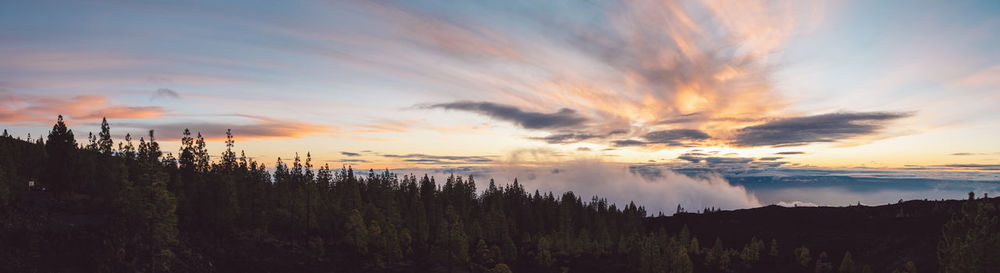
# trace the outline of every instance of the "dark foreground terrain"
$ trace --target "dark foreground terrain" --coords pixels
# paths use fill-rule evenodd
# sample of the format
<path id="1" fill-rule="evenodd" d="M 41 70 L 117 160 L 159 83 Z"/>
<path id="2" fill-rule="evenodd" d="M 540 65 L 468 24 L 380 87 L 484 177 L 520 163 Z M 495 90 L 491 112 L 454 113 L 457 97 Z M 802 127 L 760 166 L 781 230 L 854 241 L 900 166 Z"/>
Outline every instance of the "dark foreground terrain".
<path id="1" fill-rule="evenodd" d="M 649 217 L 641 204 L 612 204 L 599 197 L 580 197 L 569 191 L 560 195 L 527 190 L 515 181 L 507 186 L 488 181 L 486 189 L 477 189 L 475 179 L 451 176 L 439 181 L 432 177 L 370 171 L 357 176 L 352 169 L 312 165 L 310 155 L 276 163 L 272 171 L 237 152 L 230 134 L 226 150 L 216 157 L 209 156 L 202 138 L 185 131 L 176 157 L 161 151 L 151 131 L 135 145 L 130 136 L 114 144 L 107 125 L 81 145 L 60 119 L 46 138 L 23 140 L 3 134 L 0 138 L 0 272 L 642 272 L 888 272 L 995 272 L 1000 264 L 1000 228 L 997 223 L 998 198 L 939 201 L 908 201 L 885 206 L 815 207 L 788 208 L 772 206 L 745 210 L 680 213 L 670 217 Z"/>
<path id="2" fill-rule="evenodd" d="M 707 244 L 718 237 L 727 248 L 745 245 L 754 237 L 777 244 L 777 256 L 768 259 L 747 272 L 803 272 L 796 256 L 795 249 L 805 246 L 812 256 L 814 265 L 816 257 L 825 251 L 836 273 L 845 253 L 849 251 L 859 271 L 866 264 L 875 272 L 903 271 L 909 261 L 921 272 L 938 272 L 938 247 L 941 240 L 943 226 L 961 212 L 966 201 L 958 200 L 934 201 L 913 200 L 891 205 L 836 207 L 799 207 L 789 208 L 777 206 L 702 214 L 679 214 L 675 216 L 651 218 L 646 221 L 647 230 L 663 228 L 669 231 L 675 231 L 687 226 L 702 243 L 702 247 L 712 247 Z M 998 205 L 1000 198 L 978 199 L 977 201 Z M 697 266 L 695 272 L 711 271 Z"/>

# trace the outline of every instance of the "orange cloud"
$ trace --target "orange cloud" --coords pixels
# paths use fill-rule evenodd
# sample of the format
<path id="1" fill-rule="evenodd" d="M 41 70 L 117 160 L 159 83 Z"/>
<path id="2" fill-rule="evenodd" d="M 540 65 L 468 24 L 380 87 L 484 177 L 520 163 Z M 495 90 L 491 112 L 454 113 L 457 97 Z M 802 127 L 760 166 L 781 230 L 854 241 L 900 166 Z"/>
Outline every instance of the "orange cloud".
<path id="1" fill-rule="evenodd" d="M 0 122 L 19 124 L 48 123 L 55 119 L 55 115 L 64 115 L 68 122 L 90 121 L 99 120 L 103 117 L 118 119 L 147 119 L 159 117 L 167 112 L 160 106 L 124 106 L 110 104 L 107 98 L 102 96 L 85 95 L 66 98 L 50 96 L 15 94 L 7 94 L 0 98 Z"/>
<path id="2" fill-rule="evenodd" d="M 402 35 L 422 46 L 445 51 L 446 53 L 466 57 L 497 57 L 511 59 L 520 59 L 523 55 L 517 50 L 517 45 L 510 42 L 501 32 L 482 25 L 453 23 L 443 19 L 375 1 L 363 1 L 365 6 L 383 18 L 392 21 L 401 28 L 398 34 Z"/>
<path id="3" fill-rule="evenodd" d="M 158 124 L 154 123 L 122 122 L 113 122 L 112 126 L 118 126 L 143 130 L 154 130 L 161 139 L 168 140 L 180 139 L 184 130 L 189 129 L 193 134 L 201 133 L 204 138 L 210 141 L 224 140 L 227 129 L 231 129 L 234 136 L 240 140 L 295 138 L 301 138 L 309 135 L 335 132 L 337 127 L 292 120 L 286 120 L 255 116 L 243 115 L 235 115 L 245 120 L 237 122 L 205 122 L 201 121 L 189 122 L 175 122 Z"/>
<path id="4" fill-rule="evenodd" d="M 495 86 L 494 93 L 504 96 L 493 102 L 515 106 L 527 112 L 549 112 L 553 109 L 567 108 L 575 110 L 590 120 L 585 128 L 561 128 L 548 131 L 561 134 L 604 135 L 611 131 L 625 130 L 629 133 L 615 137 L 625 139 L 640 137 L 654 131 L 678 129 L 701 130 L 713 136 L 727 137 L 736 129 L 759 123 L 763 117 L 782 116 L 786 103 L 775 92 L 770 77 L 774 64 L 768 61 L 769 54 L 782 49 L 789 38 L 799 30 L 801 20 L 795 11 L 804 7 L 749 0 L 733 8 L 714 2 L 694 4 L 677 1 L 640 0 L 609 3 L 603 6 L 606 13 L 601 19 L 582 23 L 562 22 L 555 24 L 542 20 L 540 28 L 550 28 L 545 34 L 553 34 L 550 41 L 531 41 L 515 40 L 503 46 L 525 58 L 504 60 L 503 66 L 514 65 L 536 73 L 524 74 L 463 72 L 454 76 L 457 80 L 472 78 Z M 440 25 L 448 22 L 439 20 L 427 22 L 421 17 L 413 17 L 421 19 L 407 25 Z M 475 32 L 487 39 L 506 41 L 505 36 L 488 32 Z M 450 44 L 430 44 L 452 53 Z M 588 138 L 587 142 L 608 142 L 603 138 Z M 449 57 L 463 58 L 458 52 Z"/>

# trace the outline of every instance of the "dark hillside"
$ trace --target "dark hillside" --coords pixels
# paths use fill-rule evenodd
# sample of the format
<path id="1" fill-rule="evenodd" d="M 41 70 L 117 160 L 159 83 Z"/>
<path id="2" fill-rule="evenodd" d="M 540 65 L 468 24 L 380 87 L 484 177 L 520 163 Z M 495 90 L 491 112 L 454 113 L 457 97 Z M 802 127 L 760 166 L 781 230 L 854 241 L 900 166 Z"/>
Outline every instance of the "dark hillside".
<path id="1" fill-rule="evenodd" d="M 959 213 L 964 202 L 959 200 L 939 201 L 920 201 L 914 200 L 897 204 L 877 206 L 823 207 L 798 207 L 790 208 L 775 206 L 741 210 L 712 212 L 703 214 L 682 213 L 674 216 L 649 218 L 646 223 L 647 229 L 654 230 L 664 228 L 669 232 L 678 232 L 685 224 L 701 242 L 712 242 L 717 236 L 729 247 L 745 245 L 753 237 L 768 241 L 777 240 L 781 257 L 793 257 L 793 247 L 806 246 L 815 253 L 825 251 L 838 260 L 845 251 L 850 251 L 858 264 L 869 264 L 877 272 L 888 272 L 901 267 L 908 261 L 913 261 L 922 272 L 937 272 L 938 265 L 936 253 L 942 227 L 954 214 Z M 797 268 L 786 266 L 794 263 L 787 262 L 759 268 L 764 272 L 778 271 L 789 272 Z M 1000 204 L 1000 198 L 990 198 L 989 203 Z"/>

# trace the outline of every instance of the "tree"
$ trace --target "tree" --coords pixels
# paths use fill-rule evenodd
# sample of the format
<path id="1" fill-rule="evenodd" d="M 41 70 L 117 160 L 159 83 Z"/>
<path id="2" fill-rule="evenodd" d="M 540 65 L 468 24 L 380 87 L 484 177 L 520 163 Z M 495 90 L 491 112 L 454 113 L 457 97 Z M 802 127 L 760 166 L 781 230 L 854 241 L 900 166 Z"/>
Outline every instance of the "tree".
<path id="1" fill-rule="evenodd" d="M 538 240 L 536 248 L 536 254 L 535 258 L 537 263 L 543 267 L 547 267 L 551 266 L 554 262 L 551 249 L 552 245 L 549 239 L 545 236 L 544 236 Z"/>
<path id="2" fill-rule="evenodd" d="M 691 240 L 689 248 L 691 253 L 697 255 L 701 254 L 701 250 L 699 242 L 697 238 L 698 237 L 692 237 Z"/>
<path id="3" fill-rule="evenodd" d="M 484 239 L 480 238 L 475 246 L 476 262 L 481 265 L 486 266 L 497 263 L 495 257 L 495 253 L 491 252 L 490 248 Z"/>
<path id="4" fill-rule="evenodd" d="M 712 265 L 720 259 L 723 255 L 725 251 L 721 238 L 717 237 L 712 247 L 706 255 L 705 260 L 706 265 Z"/>
<path id="5" fill-rule="evenodd" d="M 685 224 L 679 232 L 678 235 L 678 239 L 680 244 L 683 245 L 689 245 L 690 243 L 691 238 L 691 234 L 689 229 L 686 224 Z"/>
<path id="6" fill-rule="evenodd" d="M 671 259 L 671 272 L 676 273 L 693 273 L 693 264 L 685 248 L 681 247 L 680 249 L 676 251 L 674 256 Z"/>
<path id="7" fill-rule="evenodd" d="M 818 273 L 831 273 L 832 271 L 832 265 L 828 259 L 828 254 L 827 256 L 826 252 L 821 252 L 819 256 L 817 258 L 815 264 L 815 272 Z"/>
<path id="8" fill-rule="evenodd" d="M 127 248 L 137 250 L 126 255 L 134 255 L 134 259 L 142 261 L 134 271 L 161 272 L 170 272 L 176 255 L 172 249 L 178 242 L 177 217 L 175 213 L 177 206 L 177 202 L 172 193 L 166 189 L 167 175 L 160 164 L 159 157 L 162 153 L 153 136 L 153 131 L 149 132 L 150 142 L 140 139 L 137 174 L 135 183 L 127 183 L 125 195 L 122 201 L 121 210 L 124 218 L 121 223 L 127 226 L 119 227 L 123 236 L 131 237 L 125 244 Z"/>
<path id="9" fill-rule="evenodd" d="M 810 252 L 808 248 L 804 246 L 795 249 L 794 252 L 794 256 L 796 257 L 796 261 L 802 266 L 807 268 L 812 258 L 811 257 Z"/>
<path id="10" fill-rule="evenodd" d="M 231 131 L 231 129 L 226 129 L 226 142 L 225 140 L 226 149 L 222 155 L 222 166 L 227 170 L 231 170 L 236 167 L 236 155 L 233 149 L 235 141 Z"/>
<path id="11" fill-rule="evenodd" d="M 917 273 L 917 270 L 913 261 L 909 261 L 904 265 L 904 269 L 903 273 Z M 990 270 L 994 269 L 996 268 L 990 268 Z"/>
<path id="12" fill-rule="evenodd" d="M 855 273 L 857 269 L 850 252 L 849 251 L 844 254 L 838 270 L 839 273 Z"/>
<path id="13" fill-rule="evenodd" d="M 358 209 L 352 210 L 344 229 L 346 229 L 345 240 L 349 245 L 354 247 L 359 253 L 367 253 L 368 249 L 368 231 L 361 213 Z"/>
<path id="14" fill-rule="evenodd" d="M 1000 267 L 1000 251 L 996 251 L 1000 246 L 1000 229 L 998 225 L 997 210 L 993 205 L 984 200 L 970 200 L 965 202 L 960 213 L 942 227 L 942 238 L 938 245 L 938 259 L 943 273 L 973 272 L 988 272 Z"/>
<path id="15" fill-rule="evenodd" d="M 770 245 L 769 256 L 773 257 L 777 257 L 779 254 L 778 244 L 776 239 L 772 239 L 772 240 Z"/>
<path id="16" fill-rule="evenodd" d="M 449 264 L 462 266 L 467 265 L 470 259 L 469 254 L 469 248 L 468 237 L 464 231 L 464 227 L 460 219 L 450 204 L 446 209 L 446 216 L 448 219 L 448 226 L 446 244 L 445 244 L 449 254 Z"/>
<path id="17" fill-rule="evenodd" d="M 99 152 L 105 155 L 111 155 L 112 152 L 113 142 L 111 138 L 110 129 L 109 123 L 108 123 L 106 118 L 102 118 L 101 130 L 98 136 L 97 144 Z"/>
<path id="18" fill-rule="evenodd" d="M 47 183 L 54 191 L 62 193 L 73 191 L 72 185 L 70 181 L 73 176 L 72 161 L 71 156 L 77 146 L 72 130 L 68 129 L 63 119 L 63 115 L 59 115 L 56 123 L 49 133 L 45 146 L 48 157 Z"/>

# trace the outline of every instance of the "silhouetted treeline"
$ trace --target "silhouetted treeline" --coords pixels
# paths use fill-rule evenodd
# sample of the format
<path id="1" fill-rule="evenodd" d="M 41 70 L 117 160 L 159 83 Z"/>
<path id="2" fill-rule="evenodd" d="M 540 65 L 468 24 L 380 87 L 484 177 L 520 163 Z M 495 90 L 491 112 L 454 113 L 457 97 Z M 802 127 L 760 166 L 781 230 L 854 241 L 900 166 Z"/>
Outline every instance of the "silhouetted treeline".
<path id="1" fill-rule="evenodd" d="M 101 133 L 88 135 L 86 143 L 79 143 L 60 117 L 46 138 L 20 140 L 4 133 L 0 141 L 0 272 L 523 272 L 757 272 L 765 268 L 791 268 L 805 272 L 873 272 L 868 264 L 855 263 L 849 252 L 827 253 L 777 241 L 775 236 L 738 238 L 739 245 L 697 236 L 698 230 L 651 224 L 644 208 L 633 203 L 620 207 L 598 197 L 585 198 L 570 192 L 559 195 L 527 190 L 514 179 L 513 184 L 499 185 L 490 180 L 486 189 L 478 190 L 473 177 L 450 176 L 441 181 L 429 176 L 402 175 L 372 170 L 357 176 L 350 167 L 315 166 L 307 152 L 304 158 L 279 159 L 272 172 L 235 149 L 234 137 L 227 131 L 226 150 L 211 156 L 201 135 L 185 130 L 176 155 L 161 150 L 152 131 L 136 140 L 130 135 L 116 144 L 112 139 L 107 121 L 102 122 Z M 986 272 L 984 268 L 996 268 L 997 246 L 996 211 L 992 203 L 971 201 L 944 228 L 939 254 L 943 272 Z M 898 268 L 914 273 L 912 264 Z"/>

